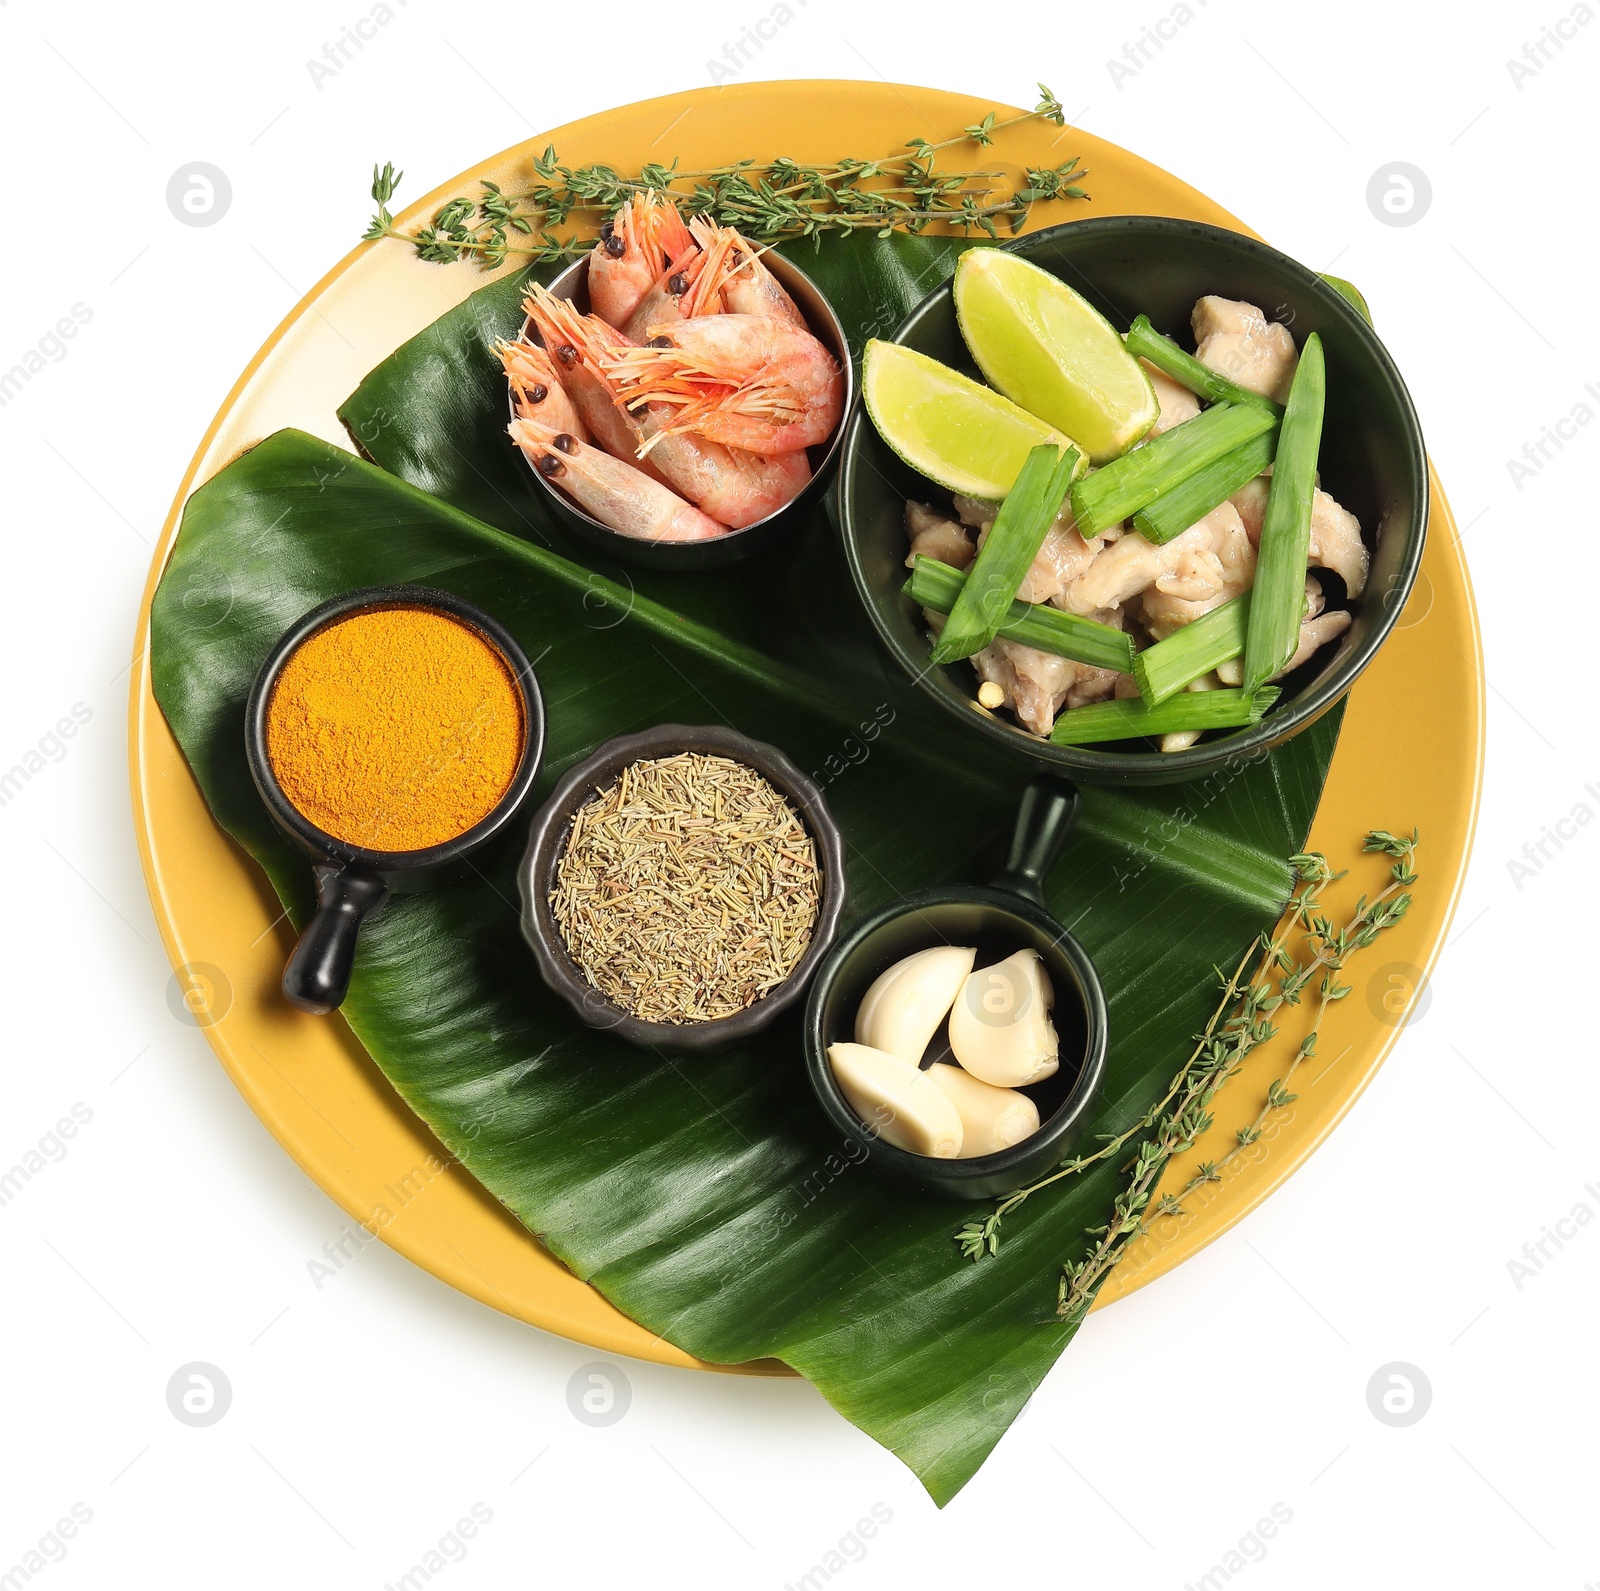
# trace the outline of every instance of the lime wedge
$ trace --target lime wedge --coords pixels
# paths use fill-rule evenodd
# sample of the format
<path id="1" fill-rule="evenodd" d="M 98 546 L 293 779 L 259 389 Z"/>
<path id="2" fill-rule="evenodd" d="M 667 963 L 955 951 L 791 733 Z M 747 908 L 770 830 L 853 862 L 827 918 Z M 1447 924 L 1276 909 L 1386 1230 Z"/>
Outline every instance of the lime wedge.
<path id="1" fill-rule="evenodd" d="M 1075 445 L 1069 438 L 998 393 L 927 356 L 898 344 L 872 339 L 865 345 L 862 395 L 870 418 L 885 442 L 911 467 L 952 492 L 992 501 L 1002 500 L 1014 483 L 1031 448 L 1047 442 L 1063 448 Z"/>
<path id="2" fill-rule="evenodd" d="M 974 359 L 991 384 L 1026 409 L 1077 438 L 1097 466 L 1119 456 L 1148 432 L 1160 412 L 1151 382 L 1108 321 L 1064 281 L 1019 256 L 997 248 L 981 247 L 965 251 L 958 260 L 953 291 L 959 325 Z"/>

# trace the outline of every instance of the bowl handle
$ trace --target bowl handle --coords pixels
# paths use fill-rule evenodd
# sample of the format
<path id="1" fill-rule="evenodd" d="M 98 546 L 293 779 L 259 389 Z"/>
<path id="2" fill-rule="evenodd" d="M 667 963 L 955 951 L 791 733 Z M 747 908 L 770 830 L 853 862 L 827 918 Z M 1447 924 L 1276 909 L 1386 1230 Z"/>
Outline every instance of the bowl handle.
<path id="1" fill-rule="evenodd" d="M 1035 776 L 1024 789 L 1017 811 L 1007 865 L 992 881 L 995 888 L 1016 894 L 1039 906 L 1045 906 L 1044 883 L 1079 815 L 1080 796 L 1077 788 L 1068 778 L 1042 773 Z"/>
<path id="2" fill-rule="evenodd" d="M 310 1014 L 327 1014 L 343 1003 L 350 981 L 361 922 L 386 898 L 387 885 L 374 874 L 326 863 L 315 867 L 318 906 L 286 964 L 281 987 L 290 1004 Z"/>

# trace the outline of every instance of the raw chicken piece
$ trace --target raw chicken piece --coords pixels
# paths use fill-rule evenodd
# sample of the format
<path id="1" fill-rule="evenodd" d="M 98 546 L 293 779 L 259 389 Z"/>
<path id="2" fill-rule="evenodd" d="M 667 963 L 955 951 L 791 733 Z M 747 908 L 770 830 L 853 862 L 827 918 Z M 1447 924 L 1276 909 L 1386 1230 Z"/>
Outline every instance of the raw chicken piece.
<path id="1" fill-rule="evenodd" d="M 1252 543 L 1258 546 L 1262 528 L 1270 485 L 1270 474 L 1263 474 L 1248 482 L 1231 496 L 1229 502 L 1237 509 Z"/>
<path id="2" fill-rule="evenodd" d="M 1137 682 L 1132 675 L 1089 665 L 1080 665 L 1081 673 L 1078 681 L 1069 691 L 1063 705 L 1069 709 L 1091 704 L 1124 694 L 1130 689 L 1134 695 L 1139 695 Z"/>
<path id="3" fill-rule="evenodd" d="M 1048 734 L 1062 705 L 1079 706 L 1108 697 L 1121 676 L 1117 672 L 1079 663 L 1001 637 L 970 659 L 981 681 L 998 685 L 1005 694 L 1001 705 L 1010 708 L 1025 729 L 1042 736 Z"/>
<path id="4" fill-rule="evenodd" d="M 910 550 L 905 561 L 907 567 L 912 567 L 917 556 L 927 556 L 957 569 L 966 569 L 976 555 L 973 544 L 964 528 L 927 505 L 908 500 L 905 511 L 906 524 L 910 540 Z"/>
<path id="5" fill-rule="evenodd" d="M 1329 569 L 1342 577 L 1352 600 L 1360 596 L 1367 581 L 1370 558 L 1362 539 L 1358 520 L 1321 488 L 1314 490 L 1308 560 L 1310 566 Z M 1240 515 L 1252 544 L 1259 545 L 1271 478 L 1264 474 L 1239 489 L 1229 500 Z"/>
<path id="6" fill-rule="evenodd" d="M 1349 598 L 1353 600 L 1360 596 L 1366 584 L 1369 570 L 1369 554 L 1361 538 L 1361 529 L 1357 519 L 1328 494 L 1319 489 L 1314 492 L 1311 520 L 1309 562 L 1312 566 L 1329 569 L 1344 580 Z"/>
<path id="7" fill-rule="evenodd" d="M 1052 523 L 1031 566 L 1023 578 L 1016 594 L 1019 601 L 1036 604 L 1050 602 L 1059 597 L 1063 590 L 1085 572 L 1104 544 L 1098 537 L 1085 541 L 1076 528 L 1069 512 Z M 980 532 L 978 546 L 980 551 L 991 527 L 986 523 Z"/>
<path id="8" fill-rule="evenodd" d="M 1320 581 L 1316 576 L 1309 574 L 1305 577 L 1304 592 L 1304 604 L 1302 612 L 1302 619 L 1314 619 L 1324 611 L 1326 606 L 1326 598 Z"/>
<path id="9" fill-rule="evenodd" d="M 1196 416 L 1200 408 L 1198 398 L 1147 361 L 1141 359 L 1140 363 L 1151 380 L 1159 405 L 1159 415 L 1148 436 L 1153 438 Z"/>
<path id="10" fill-rule="evenodd" d="M 999 504 L 957 494 L 952 499 L 958 517 L 963 524 L 981 530 L 987 530 L 997 515 Z"/>
<path id="11" fill-rule="evenodd" d="M 1210 544 L 1169 575 L 1161 576 L 1141 597 L 1141 613 L 1153 639 L 1159 641 L 1252 586 L 1257 556 L 1242 520 L 1230 503 L 1223 503 L 1199 524 L 1210 526 Z"/>
<path id="12" fill-rule="evenodd" d="M 1298 644 L 1288 663 L 1272 679 L 1280 679 L 1311 658 L 1320 648 L 1344 634 L 1353 621 L 1350 612 L 1335 610 L 1302 620 Z"/>
<path id="13" fill-rule="evenodd" d="M 1231 504 L 1225 502 L 1165 545 L 1151 544 L 1142 534 L 1130 532 L 1095 558 L 1086 572 L 1064 591 L 1058 605 L 1070 612 L 1088 614 L 1100 608 L 1117 607 L 1153 586 L 1161 595 L 1189 603 L 1224 601 L 1236 589 L 1244 589 L 1253 571 L 1253 555 L 1240 517 Z M 1175 629 L 1188 619 L 1178 618 Z M 1187 611 L 1179 608 L 1167 617 Z"/>
<path id="14" fill-rule="evenodd" d="M 1199 360 L 1246 389 L 1285 402 L 1299 358 L 1293 339 L 1285 325 L 1267 321 L 1259 307 L 1209 294 L 1196 302 L 1191 319 Z"/>

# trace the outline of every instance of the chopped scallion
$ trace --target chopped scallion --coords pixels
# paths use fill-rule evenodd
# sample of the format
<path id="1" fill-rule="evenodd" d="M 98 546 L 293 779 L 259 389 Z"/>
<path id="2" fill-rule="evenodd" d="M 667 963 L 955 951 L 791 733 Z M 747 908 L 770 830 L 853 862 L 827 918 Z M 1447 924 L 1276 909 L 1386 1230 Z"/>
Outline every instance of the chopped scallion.
<path id="1" fill-rule="evenodd" d="M 1325 402 L 1325 363 L 1320 337 L 1313 332 L 1307 339 L 1294 377 L 1281 429 L 1261 534 L 1245 650 L 1244 689 L 1255 689 L 1279 673 L 1297 648 L 1303 609 L 1313 500 Z"/>
<path id="2" fill-rule="evenodd" d="M 1086 539 L 1123 521 L 1202 469 L 1277 425 L 1274 414 L 1258 405 L 1218 404 L 1078 481 L 1072 490 L 1073 516 L 1080 532 Z"/>
<path id="3" fill-rule="evenodd" d="M 1244 652 L 1250 600 L 1249 593 L 1242 593 L 1188 624 L 1170 636 L 1136 655 L 1132 670 L 1145 705 L 1152 708 L 1183 690 L 1188 684 Z"/>
<path id="4" fill-rule="evenodd" d="M 1275 433 L 1268 432 L 1254 438 L 1188 477 L 1134 514 L 1133 527 L 1153 543 L 1165 543 L 1192 526 L 1272 464 L 1277 444 Z"/>
<path id="5" fill-rule="evenodd" d="M 1060 713 L 1049 738 L 1056 745 L 1073 745 L 1156 736 L 1185 731 L 1240 727 L 1257 723 L 1279 693 L 1271 687 L 1253 693 L 1237 689 L 1183 692 L 1153 708 L 1136 699 L 1121 699 L 1092 704 Z"/>
<path id="6" fill-rule="evenodd" d="M 1203 363 L 1156 330 L 1146 316 L 1141 315 L 1134 320 L 1124 341 L 1130 353 L 1149 362 L 1178 384 L 1210 402 L 1251 403 L 1267 407 L 1276 415 L 1281 415 L 1283 408 L 1270 398 L 1239 385 Z"/>
<path id="7" fill-rule="evenodd" d="M 1134 662 L 1132 643 L 1127 633 L 1105 624 L 1044 605 L 1013 601 L 996 634 L 1035 649 L 1099 667 L 1128 673 Z M 969 576 L 937 560 L 919 555 L 903 591 L 919 606 L 943 613 L 952 611 Z"/>
<path id="8" fill-rule="evenodd" d="M 1084 463 L 1077 449 L 1043 443 L 1030 450 L 1018 478 L 1006 496 L 934 648 L 931 660 L 940 665 L 979 653 L 992 642 L 1006 618 L 1019 587 L 1060 510 L 1072 480 Z"/>

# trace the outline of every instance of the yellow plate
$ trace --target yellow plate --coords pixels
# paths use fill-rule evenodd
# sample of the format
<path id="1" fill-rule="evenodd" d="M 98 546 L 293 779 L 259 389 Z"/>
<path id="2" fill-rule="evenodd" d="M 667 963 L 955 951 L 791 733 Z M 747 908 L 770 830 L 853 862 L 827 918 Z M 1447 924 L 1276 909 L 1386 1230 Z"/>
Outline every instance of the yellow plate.
<path id="1" fill-rule="evenodd" d="M 152 694 L 148 652 L 149 603 L 189 493 L 253 443 L 288 425 L 349 446 L 335 409 L 375 364 L 486 280 L 472 266 L 428 267 L 397 241 L 358 247 L 307 294 L 247 367 L 203 439 L 180 487 L 153 562 L 140 613 L 130 703 L 131 776 L 136 830 L 155 915 L 188 1002 L 233 1081 L 282 1146 L 335 1201 L 411 1260 L 467 1294 L 536 1326 L 614 1354 L 711 1369 L 629 1319 L 561 1265 L 446 1152 L 396 1095 L 341 1020 L 302 1017 L 284 1006 L 276 987 L 292 939 L 266 879 L 213 822 Z M 1453 911 L 1475 820 L 1483 741 L 1481 653 L 1473 601 L 1450 512 L 1437 483 L 1421 582 L 1397 630 L 1354 692 L 1310 843 L 1344 866 L 1368 827 L 1421 828 L 1423 883 L 1415 910 L 1355 966 L 1356 994 L 1330 1010 L 1317 1061 L 1269 1140 L 1120 1266 L 1101 1295 L 1101 1305 L 1174 1267 L 1231 1226 L 1282 1183 L 1343 1116 L 1386 1056 L 1406 1008 L 1432 966 Z M 458 177 L 405 212 L 408 221 L 488 177 L 512 188 L 526 177 L 529 158 L 553 141 L 565 161 L 629 166 L 678 156 L 686 168 L 784 154 L 806 161 L 898 151 L 912 133 L 939 140 L 993 108 L 986 102 L 937 90 L 851 82 L 752 83 L 684 93 L 603 113 L 535 138 Z M 1155 212 L 1249 230 L 1193 189 L 1121 149 L 1076 131 L 1032 123 L 1000 135 L 985 163 L 1011 169 L 1084 155 L 1094 201 L 1039 205 L 1034 228 L 1089 215 Z M 1284 1041 L 1263 1050 L 1219 1100 L 1211 1155 L 1255 1110 L 1285 1051 Z M 767 1362 L 738 1369 L 783 1373 Z"/>

